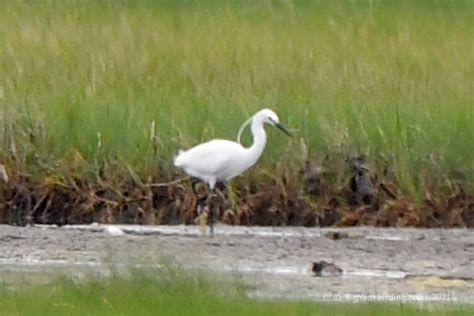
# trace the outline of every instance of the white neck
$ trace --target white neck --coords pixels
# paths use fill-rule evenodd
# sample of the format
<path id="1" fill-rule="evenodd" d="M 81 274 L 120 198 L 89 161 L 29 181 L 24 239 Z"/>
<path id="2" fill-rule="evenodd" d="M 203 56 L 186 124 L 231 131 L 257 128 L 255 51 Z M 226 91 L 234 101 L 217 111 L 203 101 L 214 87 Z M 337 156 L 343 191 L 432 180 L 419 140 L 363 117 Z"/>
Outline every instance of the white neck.
<path id="1" fill-rule="evenodd" d="M 266 144 L 267 137 L 263 126 L 264 125 L 262 121 L 254 119 L 253 121 L 252 119 L 251 129 L 253 136 L 253 142 L 252 146 L 247 149 L 249 156 L 253 158 L 252 159 L 253 163 L 255 163 L 261 155 L 263 151 Z"/>

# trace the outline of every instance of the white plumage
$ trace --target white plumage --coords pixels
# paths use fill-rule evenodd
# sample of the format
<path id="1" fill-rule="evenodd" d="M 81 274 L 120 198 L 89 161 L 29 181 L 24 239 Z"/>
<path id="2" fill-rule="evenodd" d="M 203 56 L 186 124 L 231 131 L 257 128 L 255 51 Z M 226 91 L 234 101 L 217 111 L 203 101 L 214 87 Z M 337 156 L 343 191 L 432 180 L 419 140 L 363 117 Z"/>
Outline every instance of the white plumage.
<path id="1" fill-rule="evenodd" d="M 231 141 L 219 139 L 215 139 L 197 146 L 177 156 L 175 160 L 175 166 L 183 168 L 188 175 L 202 180 L 209 184 L 210 188 L 213 189 L 216 182 L 220 181 L 224 182 L 229 180 L 243 172 L 255 163 L 251 157 L 251 152 L 239 144 Z"/>
<path id="2" fill-rule="evenodd" d="M 277 114 L 269 109 L 263 109 L 252 116 L 250 120 L 243 124 L 242 128 L 251 121 L 251 129 L 254 141 L 251 147 L 245 148 L 239 143 L 227 140 L 219 139 L 212 140 L 198 145 L 186 151 L 182 151 L 175 157 L 174 164 L 175 166 L 183 169 L 189 176 L 197 178 L 207 183 L 212 191 L 217 181 L 225 182 L 244 172 L 250 167 L 255 164 L 262 153 L 266 143 L 266 134 L 263 126 L 266 123 L 273 125 L 281 129 L 289 135 L 289 132 L 280 124 Z"/>
<path id="3" fill-rule="evenodd" d="M 198 179 L 207 183 L 211 192 L 213 191 L 217 182 L 226 182 L 242 173 L 255 164 L 263 152 L 267 139 L 264 127 L 265 123 L 275 126 L 291 136 L 289 132 L 280 124 L 277 114 L 269 109 L 263 109 L 255 114 L 243 124 L 238 133 L 238 142 L 220 139 L 215 139 L 198 145 L 186 151 L 180 151 L 174 160 L 174 165 L 179 168 L 183 169 L 189 176 Z M 253 144 L 247 148 L 240 144 L 240 136 L 243 130 L 251 122 L 251 129 L 253 137 Z M 211 234 L 212 232 L 212 220 L 211 222 Z"/>

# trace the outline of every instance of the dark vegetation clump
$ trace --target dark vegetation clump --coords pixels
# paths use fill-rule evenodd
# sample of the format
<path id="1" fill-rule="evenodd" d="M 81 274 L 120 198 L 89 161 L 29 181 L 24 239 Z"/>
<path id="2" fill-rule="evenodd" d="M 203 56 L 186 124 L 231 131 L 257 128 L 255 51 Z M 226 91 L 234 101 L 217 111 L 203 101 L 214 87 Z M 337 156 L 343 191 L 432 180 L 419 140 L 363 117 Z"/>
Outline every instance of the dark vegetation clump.
<path id="1" fill-rule="evenodd" d="M 387 227 L 474 227 L 474 196 L 460 184 L 454 186 L 449 190 L 425 188 L 420 199 L 404 192 L 388 172 L 377 172 L 365 156 L 354 156 L 343 160 L 344 166 L 334 167 L 334 161 L 311 161 L 297 174 L 275 174 L 270 178 L 257 180 L 251 176 L 245 179 L 235 179 L 229 188 L 222 187 L 211 203 L 218 221 L 229 225 L 294 226 L 352 226 L 363 225 Z M 160 178 L 148 179 L 145 183 L 129 175 L 117 177 L 121 181 L 106 179 L 85 180 L 74 178 L 61 182 L 33 180 L 29 175 L 13 176 L 8 183 L 3 183 L 0 192 L 0 222 L 14 225 L 43 224 L 55 224 L 59 225 L 91 223 L 156 224 L 197 224 L 196 211 L 198 200 L 207 194 L 205 186 L 199 187 L 198 198 L 193 194 L 190 181 L 186 180 L 163 183 Z"/>

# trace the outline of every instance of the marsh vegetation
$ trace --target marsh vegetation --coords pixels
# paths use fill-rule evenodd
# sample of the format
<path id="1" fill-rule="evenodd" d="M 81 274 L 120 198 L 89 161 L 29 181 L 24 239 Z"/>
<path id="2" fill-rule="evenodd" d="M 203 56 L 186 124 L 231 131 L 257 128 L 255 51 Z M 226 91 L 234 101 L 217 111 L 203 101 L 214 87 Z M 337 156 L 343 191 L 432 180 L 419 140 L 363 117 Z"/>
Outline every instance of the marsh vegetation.
<path id="1" fill-rule="evenodd" d="M 273 135 L 259 164 L 233 183 L 228 192 L 229 200 L 215 200 L 221 221 L 233 224 L 285 225 L 351 225 L 474 226 L 473 180 L 474 118 L 473 104 L 474 44 L 472 39 L 474 5 L 469 1 L 412 1 L 361 3 L 295 1 L 223 4 L 211 1 L 146 1 L 128 2 L 50 1 L 46 2 L 2 1 L 0 5 L 0 140 L 0 158 L 10 176 L 10 184 L 1 186 L 0 221 L 21 224 L 29 222 L 66 223 L 88 222 L 193 223 L 195 202 L 188 184 L 150 187 L 151 183 L 167 182 L 181 177 L 171 165 L 176 151 L 214 137 L 235 139 L 238 128 L 247 117 L 264 106 L 274 109 L 296 136 L 291 142 Z"/>

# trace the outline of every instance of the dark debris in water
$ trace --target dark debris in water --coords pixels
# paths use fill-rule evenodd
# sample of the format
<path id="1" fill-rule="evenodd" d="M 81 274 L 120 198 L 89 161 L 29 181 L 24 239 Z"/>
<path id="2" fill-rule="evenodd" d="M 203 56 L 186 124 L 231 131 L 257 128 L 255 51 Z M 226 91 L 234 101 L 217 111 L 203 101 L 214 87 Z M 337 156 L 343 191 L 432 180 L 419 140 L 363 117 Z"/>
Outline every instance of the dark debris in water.
<path id="1" fill-rule="evenodd" d="M 314 276 L 321 277 L 337 277 L 341 275 L 342 275 L 343 271 L 342 269 L 333 263 L 327 262 L 323 260 L 321 261 L 313 262 L 311 268 L 312 273 L 313 272 Z"/>
<path id="2" fill-rule="evenodd" d="M 342 239 L 351 238 L 348 233 L 344 232 L 331 231 L 324 234 L 325 237 L 332 240 L 338 240 Z"/>

